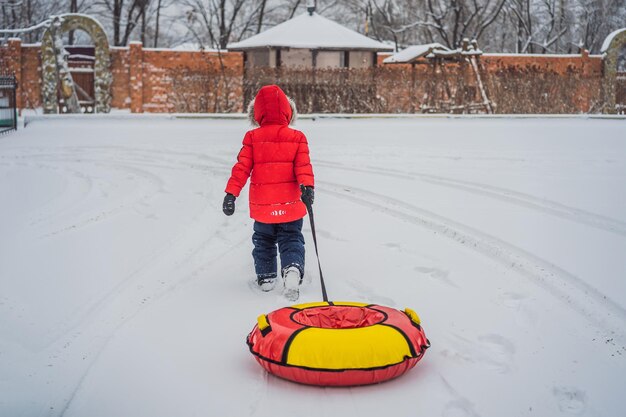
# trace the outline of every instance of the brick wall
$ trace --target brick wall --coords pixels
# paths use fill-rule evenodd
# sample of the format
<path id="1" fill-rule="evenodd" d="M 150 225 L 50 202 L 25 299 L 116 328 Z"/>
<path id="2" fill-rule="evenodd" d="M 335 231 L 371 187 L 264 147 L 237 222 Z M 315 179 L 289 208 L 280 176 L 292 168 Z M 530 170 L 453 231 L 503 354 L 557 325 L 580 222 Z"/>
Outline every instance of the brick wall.
<path id="1" fill-rule="evenodd" d="M 601 56 L 590 56 L 587 52 L 580 55 L 527 55 L 505 54 L 484 54 L 479 58 L 480 74 L 488 96 L 495 103 L 495 113 L 576 113 L 599 112 L 604 101 L 602 86 L 603 78 L 603 61 Z M 476 78 L 469 65 L 461 65 L 454 63 L 446 63 L 444 73 L 437 72 L 428 59 L 419 60 L 415 65 L 407 64 L 382 64 L 382 60 L 389 55 L 379 55 L 379 66 L 384 68 L 378 79 L 378 93 L 382 100 L 390 104 L 391 112 L 420 112 L 421 106 L 427 104 L 426 96 L 440 91 L 446 83 L 452 87 L 466 88 L 471 92 L 476 86 Z"/>
<path id="2" fill-rule="evenodd" d="M 126 48 L 111 48 L 112 94 L 112 108 L 129 109 L 133 112 L 184 112 L 188 111 L 221 112 L 234 112 L 241 111 L 243 105 L 241 96 L 243 71 L 243 57 L 241 53 L 225 52 L 178 51 L 143 48 L 140 43 L 132 43 Z M 196 108 L 196 102 L 204 102 L 206 106 Z M 181 82 L 184 76 L 188 82 Z"/>
<path id="3" fill-rule="evenodd" d="M 192 111 L 215 112 L 241 112 L 243 107 L 242 96 L 243 58 L 242 53 L 232 52 L 175 51 L 169 50 L 143 48 L 140 43 L 131 43 L 128 48 L 115 48 L 111 49 L 112 63 L 112 108 L 129 109 L 133 112 L 185 112 Z M 196 102 L 202 102 L 206 105 L 196 109 Z"/>
<path id="4" fill-rule="evenodd" d="M 112 98 L 111 103 L 111 107 L 117 109 L 129 109 L 131 100 L 130 95 L 130 78 L 129 67 L 130 57 L 128 48 L 120 48 L 114 47 L 110 49 L 111 69 L 112 78 L 111 89 Z"/>
<path id="5" fill-rule="evenodd" d="M 128 47 L 111 47 L 112 95 L 112 107 L 116 109 L 129 109 L 133 112 L 241 112 L 244 105 L 244 87 L 249 94 L 259 86 L 248 75 L 244 84 L 243 55 L 236 52 L 179 51 L 143 48 L 140 43 L 133 43 Z M 262 78 L 263 83 L 275 82 L 288 88 L 304 112 L 387 112 L 391 113 L 420 112 L 430 96 L 442 89 L 444 79 L 464 89 L 457 96 L 475 94 L 475 80 L 469 65 L 445 64 L 445 74 L 433 72 L 433 68 L 425 60 L 415 65 L 383 65 L 382 60 L 387 56 L 381 53 L 376 69 L 333 74 L 318 71 L 315 75 L 272 71 L 269 77 Z M 603 100 L 603 59 L 599 56 L 583 55 L 541 55 L 483 54 L 479 60 L 482 78 L 489 97 L 495 103 L 495 113 L 581 113 L 601 111 Z M 41 62 L 39 45 L 25 45 L 15 38 L 0 48 L 0 64 L 16 74 L 19 83 L 18 104 L 21 108 L 41 108 Z M 318 84 L 311 88 L 309 79 Z"/>
<path id="6" fill-rule="evenodd" d="M 142 49 L 142 69 L 141 74 L 143 86 L 142 91 L 143 111 L 157 112 L 241 112 L 243 108 L 242 88 L 243 76 L 243 54 L 235 52 L 228 53 Z M 134 64 L 131 60 L 131 71 Z"/>
<path id="7" fill-rule="evenodd" d="M 112 81 L 111 88 L 113 109 L 129 109 L 133 112 L 174 112 L 193 111 L 216 112 L 241 112 L 243 107 L 242 91 L 243 57 L 240 52 L 207 52 L 197 51 L 181 52 L 169 50 L 144 49 L 140 43 L 132 43 L 127 47 L 114 47 L 110 48 Z M 0 47 L 0 65 L 16 75 L 18 83 L 18 105 L 20 109 L 41 107 L 41 91 L 42 87 L 40 45 L 23 45 L 19 39 L 11 39 L 6 46 Z"/>
<path id="8" fill-rule="evenodd" d="M 5 69 L 10 73 L 14 73 L 18 84 L 17 97 L 17 105 L 19 109 L 26 108 L 34 108 L 41 107 L 41 70 L 40 47 L 38 44 L 22 44 L 19 39 L 10 39 L 5 47 L 0 47 L 0 66 Z"/>
<path id="9" fill-rule="evenodd" d="M 603 81 L 603 61 L 601 56 L 591 56 L 585 51 L 582 55 L 556 56 L 485 55 L 481 60 L 484 71 L 490 79 L 485 81 L 494 97 L 500 97 L 501 103 L 499 113 L 523 113 L 531 101 L 543 113 L 588 113 L 601 111 L 604 100 L 602 87 Z"/>

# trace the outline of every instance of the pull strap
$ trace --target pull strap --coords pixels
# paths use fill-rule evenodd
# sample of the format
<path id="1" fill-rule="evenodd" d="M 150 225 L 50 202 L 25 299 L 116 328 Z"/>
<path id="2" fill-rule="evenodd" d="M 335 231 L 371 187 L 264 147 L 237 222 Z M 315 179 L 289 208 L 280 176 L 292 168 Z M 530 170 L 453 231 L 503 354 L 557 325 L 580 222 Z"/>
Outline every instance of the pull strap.
<path id="1" fill-rule="evenodd" d="M 319 257 L 316 235 L 314 217 L 312 207 L 311 205 L 305 204 L 307 208 L 309 216 L 312 233 L 315 248 L 318 264 L 320 279 L 322 294 L 323 300 L 328 303 L 328 298 L 324 280 L 322 272 L 321 265 Z"/>

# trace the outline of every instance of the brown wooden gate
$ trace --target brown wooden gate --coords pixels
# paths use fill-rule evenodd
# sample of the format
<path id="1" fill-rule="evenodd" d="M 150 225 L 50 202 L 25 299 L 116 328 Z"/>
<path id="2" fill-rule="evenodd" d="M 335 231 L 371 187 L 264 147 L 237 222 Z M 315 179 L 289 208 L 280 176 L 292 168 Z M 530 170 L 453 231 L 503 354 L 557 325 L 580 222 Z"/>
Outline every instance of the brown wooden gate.
<path id="1" fill-rule="evenodd" d="M 74 82 L 81 110 L 84 113 L 93 113 L 95 108 L 94 70 L 95 56 L 95 47 L 91 46 L 66 46 L 65 49 L 68 53 L 68 64 L 72 78 Z M 59 102 L 59 109 L 64 113 L 66 110 L 62 102 Z M 60 101 L 60 93 L 58 96 Z"/>

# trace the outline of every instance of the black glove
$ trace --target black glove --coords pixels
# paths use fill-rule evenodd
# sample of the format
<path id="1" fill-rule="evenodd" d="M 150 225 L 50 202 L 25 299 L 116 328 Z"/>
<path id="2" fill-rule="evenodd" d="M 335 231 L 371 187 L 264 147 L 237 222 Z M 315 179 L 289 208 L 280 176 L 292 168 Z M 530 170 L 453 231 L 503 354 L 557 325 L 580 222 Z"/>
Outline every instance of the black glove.
<path id="1" fill-rule="evenodd" d="M 228 192 L 224 198 L 223 205 L 223 211 L 225 215 L 230 216 L 234 213 L 235 209 L 235 201 L 236 197 L 233 195 L 229 193 Z"/>
<path id="2" fill-rule="evenodd" d="M 306 206 L 312 206 L 314 202 L 314 187 L 312 186 L 306 186 L 302 185 L 300 186 L 301 190 L 301 198 L 303 202 L 304 202 Z"/>

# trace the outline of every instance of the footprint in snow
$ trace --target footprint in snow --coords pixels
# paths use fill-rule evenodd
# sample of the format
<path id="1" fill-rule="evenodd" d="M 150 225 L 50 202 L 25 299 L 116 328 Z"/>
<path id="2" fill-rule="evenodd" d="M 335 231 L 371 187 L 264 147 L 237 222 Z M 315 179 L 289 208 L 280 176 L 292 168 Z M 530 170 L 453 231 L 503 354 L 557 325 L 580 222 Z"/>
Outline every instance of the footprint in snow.
<path id="1" fill-rule="evenodd" d="M 347 284 L 359 293 L 357 298 L 360 300 L 369 300 L 375 303 L 392 307 L 393 307 L 397 304 L 393 299 L 379 295 L 375 290 L 363 283 L 357 280 L 348 280 Z"/>
<path id="2" fill-rule="evenodd" d="M 453 399 L 447 402 L 442 412 L 442 417 L 480 417 L 474 409 L 473 403 L 468 399 L 463 396 L 441 375 L 440 376 L 443 384 L 445 388 L 452 397 Z"/>
<path id="3" fill-rule="evenodd" d="M 496 334 L 490 334 L 486 335 L 480 336 L 478 338 L 485 350 L 493 359 L 497 366 L 497 369 L 507 371 L 509 370 L 512 363 L 513 356 L 515 352 L 515 346 L 511 341 L 500 335 Z"/>
<path id="4" fill-rule="evenodd" d="M 500 297 L 501 304 L 514 311 L 515 317 L 515 322 L 522 327 L 530 327 L 536 320 L 535 314 L 529 307 L 528 297 L 522 294 L 510 292 L 505 292 Z"/>
<path id="5" fill-rule="evenodd" d="M 475 341 L 456 335 L 449 343 L 450 348 L 442 350 L 440 354 L 445 357 L 461 362 L 479 365 L 499 373 L 508 373 L 511 369 L 513 365 L 513 358 L 515 351 L 515 346 L 511 341 L 500 335 L 496 334 L 479 335 Z"/>
<path id="6" fill-rule="evenodd" d="M 347 242 L 347 240 L 343 238 L 337 236 L 332 233 L 322 229 L 317 229 L 316 232 L 318 236 L 324 238 L 322 239 L 332 240 L 340 242 Z"/>
<path id="7" fill-rule="evenodd" d="M 552 392 L 556 400 L 557 400 L 560 411 L 571 414 L 581 414 L 585 411 L 586 405 L 586 393 L 573 387 L 554 387 Z"/>
<path id="8" fill-rule="evenodd" d="M 526 298 L 526 296 L 518 293 L 506 292 L 501 296 L 502 304 L 510 308 L 514 309 L 518 309 Z"/>
<path id="9" fill-rule="evenodd" d="M 382 245 L 390 249 L 399 250 L 401 249 L 401 246 L 399 244 L 391 242 L 383 244 Z"/>
<path id="10" fill-rule="evenodd" d="M 476 417 L 477 415 L 473 409 L 471 404 L 468 400 L 464 399 L 459 399 L 457 400 L 451 401 L 446 404 L 442 413 L 442 417 Z"/>
<path id="11" fill-rule="evenodd" d="M 436 281 L 440 282 L 452 287 L 459 288 L 457 284 L 449 278 L 449 271 L 433 267 L 416 266 L 413 269 L 418 272 L 426 275 L 432 279 Z"/>

